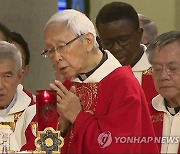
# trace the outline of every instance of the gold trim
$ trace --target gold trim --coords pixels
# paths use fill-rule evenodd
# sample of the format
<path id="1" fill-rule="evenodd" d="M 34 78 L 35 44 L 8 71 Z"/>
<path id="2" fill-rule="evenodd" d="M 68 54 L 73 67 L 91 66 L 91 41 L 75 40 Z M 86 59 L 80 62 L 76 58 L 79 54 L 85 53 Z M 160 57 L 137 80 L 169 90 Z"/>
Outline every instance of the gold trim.
<path id="1" fill-rule="evenodd" d="M 5 128 L 9 129 L 10 128 L 12 130 L 14 130 L 15 126 L 15 122 L 0 122 L 0 128 Z"/>
<path id="2" fill-rule="evenodd" d="M 160 113 L 156 115 L 152 115 L 151 118 L 152 123 L 159 122 L 159 121 L 163 121 L 164 113 Z"/>

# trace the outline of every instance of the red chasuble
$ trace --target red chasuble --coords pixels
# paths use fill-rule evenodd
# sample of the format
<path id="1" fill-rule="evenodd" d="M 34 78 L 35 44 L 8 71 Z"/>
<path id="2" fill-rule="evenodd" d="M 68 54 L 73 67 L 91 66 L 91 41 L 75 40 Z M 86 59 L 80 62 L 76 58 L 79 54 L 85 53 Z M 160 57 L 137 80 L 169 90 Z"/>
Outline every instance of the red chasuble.
<path id="1" fill-rule="evenodd" d="M 142 87 L 146 97 L 148 103 L 151 103 L 152 99 L 156 96 L 157 96 L 158 93 L 157 92 L 155 89 L 152 77 L 152 73 L 151 75 L 150 70 L 146 70 L 148 71 L 144 71 L 142 75 Z"/>
<path id="2" fill-rule="evenodd" d="M 62 149 L 62 153 L 119 153 L 157 153 L 158 151 L 157 145 L 153 143 L 144 143 L 148 141 L 142 140 L 135 140 L 131 142 L 127 140 L 128 137 L 137 138 L 143 138 L 154 137 L 154 133 L 152 125 L 150 119 L 150 115 L 148 109 L 147 103 L 143 92 L 141 87 L 138 82 L 135 78 L 130 68 L 126 66 L 124 66 L 116 69 L 104 78 L 98 83 L 73 83 L 76 87 L 78 97 L 79 96 L 82 103 L 82 110 L 77 117 L 74 124 L 70 127 L 67 134 L 65 138 L 65 143 Z"/>

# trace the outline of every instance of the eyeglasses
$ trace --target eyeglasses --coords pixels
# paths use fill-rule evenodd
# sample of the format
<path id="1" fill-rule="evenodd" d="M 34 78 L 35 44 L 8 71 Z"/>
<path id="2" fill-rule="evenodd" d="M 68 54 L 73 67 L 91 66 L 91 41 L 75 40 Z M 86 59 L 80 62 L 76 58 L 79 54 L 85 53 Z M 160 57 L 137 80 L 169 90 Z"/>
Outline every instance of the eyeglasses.
<path id="1" fill-rule="evenodd" d="M 64 44 L 66 45 L 58 45 L 55 47 L 48 49 L 44 49 L 41 54 L 42 56 L 46 58 L 47 57 L 51 57 L 55 54 L 56 50 L 57 52 L 61 52 L 64 47 L 70 44 L 81 37 L 82 36 L 85 34 L 80 34 L 82 35 L 79 35 L 73 39 L 66 43 Z"/>
<path id="2" fill-rule="evenodd" d="M 180 66 L 179 65 L 175 65 L 165 66 L 156 65 L 151 67 L 153 68 L 151 69 L 153 74 L 157 76 L 160 76 L 161 75 L 163 70 L 165 70 L 168 75 L 170 76 L 178 74 L 180 71 Z"/>
<path id="3" fill-rule="evenodd" d="M 132 36 L 136 30 L 134 30 L 131 34 L 125 35 L 120 36 L 114 39 L 110 39 L 105 41 L 102 41 L 102 45 L 104 49 L 109 49 L 113 47 L 115 42 L 120 46 L 125 46 L 129 44 L 130 42 L 130 40 Z"/>

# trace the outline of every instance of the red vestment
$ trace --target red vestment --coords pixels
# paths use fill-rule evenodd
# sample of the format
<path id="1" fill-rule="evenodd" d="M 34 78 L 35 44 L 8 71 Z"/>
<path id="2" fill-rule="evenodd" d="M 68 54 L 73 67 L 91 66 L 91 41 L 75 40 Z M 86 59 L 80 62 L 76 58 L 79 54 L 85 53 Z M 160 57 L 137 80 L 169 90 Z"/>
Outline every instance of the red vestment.
<path id="1" fill-rule="evenodd" d="M 152 99 L 156 96 L 157 96 L 158 93 L 157 92 L 155 89 L 152 77 L 153 76 L 149 73 L 145 73 L 145 71 L 142 75 L 142 85 L 141 85 L 145 95 L 148 103 L 151 103 Z"/>
<path id="2" fill-rule="evenodd" d="M 99 82 L 85 83 L 72 83 L 76 86 L 77 94 L 80 98 L 83 107 L 81 112 L 78 115 L 76 119 L 74 124 L 70 127 L 67 134 L 65 138 L 65 143 L 62 149 L 62 153 L 109 153 L 157 153 L 157 145 L 153 143 L 124 143 L 119 143 L 117 139 L 119 137 L 126 139 L 129 137 L 154 137 L 154 133 L 152 125 L 150 119 L 150 115 L 148 109 L 146 100 L 143 92 L 138 82 L 135 78 L 130 68 L 130 67 L 125 66 L 116 69 L 106 76 Z"/>

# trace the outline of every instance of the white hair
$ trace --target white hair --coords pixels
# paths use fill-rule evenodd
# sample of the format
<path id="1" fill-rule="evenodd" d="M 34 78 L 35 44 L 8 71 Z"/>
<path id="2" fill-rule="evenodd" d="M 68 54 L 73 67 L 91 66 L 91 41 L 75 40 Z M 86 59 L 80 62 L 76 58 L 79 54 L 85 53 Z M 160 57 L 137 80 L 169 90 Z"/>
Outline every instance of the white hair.
<path id="1" fill-rule="evenodd" d="M 5 41 L 0 41 L 0 62 L 3 62 L 5 60 L 10 60 L 14 62 L 14 63 L 17 67 L 17 71 L 20 71 L 22 68 L 22 56 L 20 52 L 15 46 L 14 44 L 9 43 Z"/>
<path id="2" fill-rule="evenodd" d="M 94 38 L 94 47 L 96 48 L 100 47 L 99 46 L 96 40 L 96 36 L 97 36 L 95 28 L 93 24 L 88 17 L 84 14 L 78 11 L 72 9 L 68 9 L 63 11 L 58 12 L 51 17 L 46 24 L 45 29 L 46 31 L 47 26 L 51 24 L 51 23 L 62 22 L 67 23 L 66 28 L 70 30 L 73 34 L 78 35 L 89 33 L 93 34 Z"/>
<path id="3" fill-rule="evenodd" d="M 142 14 L 138 14 L 139 19 L 140 27 L 144 29 L 145 33 L 147 33 L 147 35 L 149 43 L 153 40 L 158 36 L 158 29 L 155 23 L 150 19 L 146 16 Z"/>

